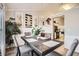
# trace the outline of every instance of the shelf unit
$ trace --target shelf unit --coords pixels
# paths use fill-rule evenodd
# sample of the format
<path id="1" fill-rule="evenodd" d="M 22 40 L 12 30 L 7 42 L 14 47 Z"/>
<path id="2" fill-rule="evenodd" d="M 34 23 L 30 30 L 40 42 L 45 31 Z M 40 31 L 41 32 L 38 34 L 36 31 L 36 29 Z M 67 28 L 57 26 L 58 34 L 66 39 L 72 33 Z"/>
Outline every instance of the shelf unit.
<path id="1" fill-rule="evenodd" d="M 25 15 L 25 27 L 27 28 L 31 28 L 32 26 L 32 15 L 26 14 Z"/>

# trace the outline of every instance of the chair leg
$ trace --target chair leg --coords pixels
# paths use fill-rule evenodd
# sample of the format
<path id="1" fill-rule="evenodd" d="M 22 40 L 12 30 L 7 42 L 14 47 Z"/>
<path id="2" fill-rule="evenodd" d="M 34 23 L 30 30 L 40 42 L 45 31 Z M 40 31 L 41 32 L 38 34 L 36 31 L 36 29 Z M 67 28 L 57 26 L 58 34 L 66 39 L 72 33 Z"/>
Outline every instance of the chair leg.
<path id="1" fill-rule="evenodd" d="M 18 55 L 21 56 L 21 52 L 19 51 L 18 50 Z"/>
<path id="2" fill-rule="evenodd" d="M 17 51 L 16 56 L 18 56 L 18 52 Z"/>
<path id="3" fill-rule="evenodd" d="M 21 53 L 18 46 L 17 48 L 17 52 L 16 56 L 21 56 Z"/>
<path id="4" fill-rule="evenodd" d="M 31 54 L 33 57 L 33 51 L 32 49 Z"/>

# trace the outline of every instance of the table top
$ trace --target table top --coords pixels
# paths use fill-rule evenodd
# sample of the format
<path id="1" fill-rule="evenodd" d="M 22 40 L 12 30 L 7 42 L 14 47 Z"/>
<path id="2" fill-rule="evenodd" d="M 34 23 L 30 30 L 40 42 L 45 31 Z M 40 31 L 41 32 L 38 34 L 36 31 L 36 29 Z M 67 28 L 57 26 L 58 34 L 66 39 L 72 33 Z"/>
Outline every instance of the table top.
<path id="1" fill-rule="evenodd" d="M 43 40 L 39 38 L 37 39 L 32 37 L 28 38 L 24 36 L 20 37 L 26 42 L 27 42 L 32 49 L 37 53 L 40 55 L 47 55 L 45 54 L 49 53 L 57 48 L 62 45 L 62 42 L 54 41 L 49 39 Z"/>

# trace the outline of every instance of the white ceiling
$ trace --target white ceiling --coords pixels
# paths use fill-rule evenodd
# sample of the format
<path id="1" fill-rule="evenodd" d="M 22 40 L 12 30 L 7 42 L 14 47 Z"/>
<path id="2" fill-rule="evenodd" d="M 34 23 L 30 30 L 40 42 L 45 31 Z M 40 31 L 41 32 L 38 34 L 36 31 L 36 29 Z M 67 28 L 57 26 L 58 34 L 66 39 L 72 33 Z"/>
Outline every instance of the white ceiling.
<path id="1" fill-rule="evenodd" d="M 62 5 L 66 5 L 63 3 L 6 3 L 6 9 L 8 10 L 12 9 L 10 10 L 20 10 L 33 11 L 38 11 L 40 13 L 48 13 L 46 14 L 53 12 L 51 13 L 56 13 L 60 11 L 60 8 L 62 12 L 61 6 L 62 8 Z M 78 5 L 79 7 L 79 4 L 67 4 L 71 6 L 72 5 L 73 6 L 77 6 Z"/>
<path id="2" fill-rule="evenodd" d="M 7 9 L 24 9 L 34 11 L 39 11 L 44 10 L 53 9 L 53 10 L 58 7 L 59 7 L 60 4 L 52 3 L 9 3 L 7 4 L 6 5 Z"/>

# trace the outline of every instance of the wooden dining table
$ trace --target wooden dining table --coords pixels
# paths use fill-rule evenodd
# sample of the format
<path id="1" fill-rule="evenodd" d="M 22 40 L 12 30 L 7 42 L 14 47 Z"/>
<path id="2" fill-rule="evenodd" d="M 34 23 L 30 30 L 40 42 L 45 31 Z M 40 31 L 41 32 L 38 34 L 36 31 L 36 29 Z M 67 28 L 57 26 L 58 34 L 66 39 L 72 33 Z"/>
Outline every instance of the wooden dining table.
<path id="1" fill-rule="evenodd" d="M 33 54 L 34 53 L 39 56 L 43 56 L 48 54 L 49 53 L 53 51 L 57 48 L 60 47 L 63 43 L 64 42 L 55 41 L 51 39 L 44 39 L 44 40 L 40 38 L 30 37 L 23 36 L 21 37 L 22 39 L 23 40 L 31 47 L 33 51 L 32 52 L 32 56 Z"/>

